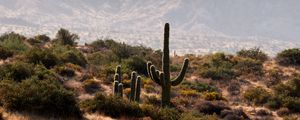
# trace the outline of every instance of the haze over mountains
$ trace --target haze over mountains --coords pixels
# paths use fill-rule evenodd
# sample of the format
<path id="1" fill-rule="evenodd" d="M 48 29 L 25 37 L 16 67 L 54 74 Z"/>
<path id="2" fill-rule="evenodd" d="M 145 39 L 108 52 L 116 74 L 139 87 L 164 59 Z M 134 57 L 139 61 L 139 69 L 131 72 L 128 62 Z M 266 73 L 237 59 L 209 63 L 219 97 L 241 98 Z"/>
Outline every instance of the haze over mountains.
<path id="1" fill-rule="evenodd" d="M 286 48 L 299 47 L 300 43 L 300 17 L 299 10 L 300 1 L 296 0 L 83 0 L 0 0 L 0 33 L 15 31 L 29 36 L 37 34 L 46 34 L 53 37 L 59 28 L 66 28 L 73 32 L 79 34 L 81 38 L 80 43 L 90 42 L 97 39 L 110 38 L 128 43 L 145 45 L 157 49 L 161 47 L 161 43 L 163 36 L 163 26 L 165 22 L 170 22 L 171 26 L 171 49 L 177 51 L 177 53 L 192 53 L 203 54 L 218 51 L 223 51 L 232 53 L 243 48 L 260 47 L 268 53 L 272 55 Z"/>

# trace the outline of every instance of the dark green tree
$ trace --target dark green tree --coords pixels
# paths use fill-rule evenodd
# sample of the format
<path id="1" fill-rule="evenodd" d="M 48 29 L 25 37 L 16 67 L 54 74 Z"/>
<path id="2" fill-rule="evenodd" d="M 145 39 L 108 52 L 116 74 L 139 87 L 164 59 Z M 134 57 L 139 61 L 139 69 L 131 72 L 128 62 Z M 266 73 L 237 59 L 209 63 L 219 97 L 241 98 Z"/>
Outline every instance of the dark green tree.
<path id="1" fill-rule="evenodd" d="M 77 44 L 76 40 L 80 39 L 78 38 L 80 37 L 76 34 L 73 34 L 68 31 L 67 29 L 62 28 L 57 32 L 56 36 L 56 40 L 54 41 L 56 41 L 60 44 L 65 45 L 69 45 L 73 46 Z"/>

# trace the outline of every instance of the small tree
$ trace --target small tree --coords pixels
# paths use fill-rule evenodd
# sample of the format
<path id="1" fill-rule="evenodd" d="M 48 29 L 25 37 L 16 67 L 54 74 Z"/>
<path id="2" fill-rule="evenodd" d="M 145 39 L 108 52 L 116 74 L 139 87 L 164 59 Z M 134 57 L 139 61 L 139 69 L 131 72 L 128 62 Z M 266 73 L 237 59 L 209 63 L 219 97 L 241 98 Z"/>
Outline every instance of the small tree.
<path id="1" fill-rule="evenodd" d="M 266 61 L 268 58 L 267 54 L 263 52 L 260 48 L 256 47 L 255 48 L 247 49 L 243 49 L 237 52 L 237 55 L 241 57 L 250 58 L 256 60 L 258 60 L 262 62 Z"/>
<path id="2" fill-rule="evenodd" d="M 73 34 L 71 33 L 67 30 L 63 28 L 62 28 L 57 32 L 56 36 L 56 40 L 54 41 L 56 41 L 60 44 L 65 45 L 69 45 L 73 46 L 77 44 L 77 42 L 74 42 L 79 39 L 79 36 L 77 34 Z"/>
<path id="3" fill-rule="evenodd" d="M 298 65 L 296 66 L 300 65 L 300 48 L 294 48 L 292 49 L 287 49 L 277 54 L 276 59 L 276 60 L 279 64 L 286 65 Z"/>

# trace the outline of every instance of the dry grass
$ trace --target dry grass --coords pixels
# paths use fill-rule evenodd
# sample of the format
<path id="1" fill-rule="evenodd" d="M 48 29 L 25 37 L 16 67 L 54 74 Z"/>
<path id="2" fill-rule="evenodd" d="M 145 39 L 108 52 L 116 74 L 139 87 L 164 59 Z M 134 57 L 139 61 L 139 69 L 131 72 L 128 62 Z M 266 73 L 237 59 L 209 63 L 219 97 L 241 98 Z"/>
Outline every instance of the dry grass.
<path id="1" fill-rule="evenodd" d="M 114 119 L 100 114 L 92 113 L 94 114 L 84 114 L 84 117 L 89 120 L 116 120 Z"/>

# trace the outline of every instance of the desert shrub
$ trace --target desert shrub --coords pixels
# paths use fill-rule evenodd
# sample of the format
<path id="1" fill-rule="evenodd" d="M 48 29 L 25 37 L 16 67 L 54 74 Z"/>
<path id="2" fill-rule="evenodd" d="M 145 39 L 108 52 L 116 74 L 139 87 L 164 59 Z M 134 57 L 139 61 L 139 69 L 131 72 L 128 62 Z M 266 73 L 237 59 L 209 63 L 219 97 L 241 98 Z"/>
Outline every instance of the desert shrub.
<path id="1" fill-rule="evenodd" d="M 186 113 L 182 113 L 180 116 L 180 119 L 178 120 L 218 120 L 218 116 L 216 115 L 205 115 L 197 113 L 189 112 L 184 112 Z"/>
<path id="2" fill-rule="evenodd" d="M 214 80 L 225 79 L 231 79 L 235 77 L 236 77 L 235 73 L 232 68 L 233 68 L 235 62 L 231 61 L 230 56 L 228 56 L 223 53 L 215 53 L 217 54 L 213 54 L 206 63 L 202 64 L 200 68 L 200 74 L 203 76 L 201 77 L 210 78 Z"/>
<path id="3" fill-rule="evenodd" d="M 27 62 L 37 64 L 43 64 L 47 69 L 48 67 L 48 69 L 53 67 L 58 64 L 59 64 L 59 58 L 50 51 L 47 49 L 34 48 L 29 50 L 25 53 L 25 57 L 27 61 Z"/>
<path id="4" fill-rule="evenodd" d="M 160 106 L 161 104 L 160 100 L 154 95 L 150 96 L 146 96 L 145 99 L 144 103 L 147 104 L 151 105 Z"/>
<path id="5" fill-rule="evenodd" d="M 8 49 L 1 46 L 0 47 L 0 59 L 3 59 L 4 60 L 8 58 L 13 56 L 13 52 Z"/>
<path id="6" fill-rule="evenodd" d="M 251 74 L 259 76 L 263 75 L 263 67 L 262 62 L 252 59 L 247 58 L 243 58 L 239 60 L 238 60 L 236 65 L 234 66 L 235 70 L 236 68 L 237 74 L 242 74 L 246 75 Z"/>
<path id="7" fill-rule="evenodd" d="M 268 108 L 273 109 L 277 109 L 281 107 L 282 105 L 281 99 L 279 99 L 279 98 L 275 96 L 274 98 L 274 96 L 270 98 L 267 102 L 268 103 L 263 104 Z"/>
<path id="8" fill-rule="evenodd" d="M 26 79 L 30 77 L 34 74 L 34 66 L 31 64 L 26 63 L 17 61 L 17 62 L 6 64 L 0 66 L 0 79 L 9 79 L 17 81 L 20 81 Z"/>
<path id="9" fill-rule="evenodd" d="M 85 57 L 82 52 L 81 52 L 77 49 L 71 46 L 54 45 L 51 49 L 50 49 L 53 54 L 58 57 L 61 62 L 66 63 L 71 63 L 84 67 L 86 67 L 87 61 L 85 58 Z"/>
<path id="10" fill-rule="evenodd" d="M 118 60 L 117 56 L 112 52 L 110 51 L 100 51 L 102 52 L 97 52 L 90 54 L 88 54 L 87 59 L 89 63 L 89 64 L 96 65 L 102 65 L 109 64 L 113 62 L 117 62 Z"/>
<path id="11" fill-rule="evenodd" d="M 108 48 L 108 47 L 105 42 L 104 40 L 96 40 L 94 41 L 88 45 L 93 48 L 94 51 L 98 51 L 103 50 Z"/>
<path id="12" fill-rule="evenodd" d="M 272 114 L 271 112 L 265 109 L 259 109 L 256 113 L 257 116 L 268 116 Z"/>
<path id="13" fill-rule="evenodd" d="M 175 72 L 180 71 L 181 67 L 179 64 L 171 64 L 170 67 L 170 72 Z"/>
<path id="14" fill-rule="evenodd" d="M 285 96 L 283 97 L 282 95 L 281 100 L 282 106 L 287 108 L 292 111 L 300 113 L 298 112 L 300 112 L 300 107 L 299 109 L 300 103 L 300 98 L 296 97 Z"/>
<path id="15" fill-rule="evenodd" d="M 87 62 L 85 58 L 82 53 L 78 52 L 70 51 L 63 53 L 62 57 L 62 61 L 64 61 L 66 63 L 71 63 L 79 65 L 83 67 L 85 67 Z"/>
<path id="16" fill-rule="evenodd" d="M 210 115 L 214 114 L 218 114 L 218 115 L 220 114 L 222 110 L 229 109 L 230 109 L 224 102 L 216 101 L 198 101 L 200 102 L 196 103 L 196 108 L 198 111 L 198 112 L 206 114 L 210 114 Z"/>
<path id="17" fill-rule="evenodd" d="M 48 36 L 44 34 L 42 34 L 34 36 L 34 39 L 38 40 L 42 42 L 49 42 L 51 40 L 49 36 L 48 38 Z"/>
<path id="18" fill-rule="evenodd" d="M 55 71 L 62 76 L 70 77 L 74 77 L 75 75 L 75 71 L 72 69 L 68 67 L 64 66 L 58 66 L 60 67 L 56 67 L 55 70 Z"/>
<path id="19" fill-rule="evenodd" d="M 284 77 L 283 71 L 279 69 L 273 69 L 266 71 L 266 77 L 268 78 L 266 82 L 266 84 L 268 87 L 273 86 L 279 84 Z"/>
<path id="20" fill-rule="evenodd" d="M 72 92 L 66 90 L 61 84 L 56 81 L 50 80 L 42 80 L 28 79 L 30 80 L 25 80 L 19 83 L 13 81 L 9 81 L 5 80 L 0 82 L 0 102 L 2 106 L 6 109 L 16 111 L 34 112 L 40 114 L 51 116 L 55 116 L 59 117 L 66 116 L 64 117 L 75 116 L 81 116 L 80 111 L 78 106 L 77 106 L 75 98 Z"/>
<path id="21" fill-rule="evenodd" d="M 225 99 L 221 96 L 222 95 L 216 92 L 205 92 L 203 95 L 204 99 L 210 101 L 219 100 L 223 100 Z"/>
<path id="22" fill-rule="evenodd" d="M 99 83 L 96 81 L 92 79 L 88 80 L 86 80 L 83 82 L 83 86 L 86 92 L 90 93 L 94 93 L 98 91 L 99 91 L 100 87 Z"/>
<path id="23" fill-rule="evenodd" d="M 180 118 L 180 114 L 176 109 L 170 108 L 161 108 L 150 105 L 149 105 L 146 104 L 141 106 L 143 112 L 145 116 L 149 116 L 151 119 L 156 120 L 178 120 Z"/>
<path id="24" fill-rule="evenodd" d="M 276 113 L 280 116 L 287 116 L 293 113 L 287 108 L 280 108 L 279 111 L 278 109 Z"/>
<path id="25" fill-rule="evenodd" d="M 138 56 L 134 56 L 130 58 L 125 61 L 125 64 L 127 64 L 131 70 L 138 72 L 140 74 L 147 75 L 147 69 L 145 68 L 147 68 L 146 64 L 147 66 L 146 60 L 143 58 Z"/>
<path id="26" fill-rule="evenodd" d="M 287 49 L 277 54 L 276 59 L 277 62 L 282 65 L 296 65 L 296 66 L 300 65 L 300 49 L 298 48 L 294 48 L 292 49 Z"/>
<path id="27" fill-rule="evenodd" d="M 111 49 L 114 54 L 118 57 L 119 61 L 123 60 L 121 59 L 126 59 L 130 57 L 132 54 L 133 56 L 132 52 L 131 47 L 127 45 L 124 43 L 120 44 L 115 44 L 117 45 L 112 48 Z"/>
<path id="28" fill-rule="evenodd" d="M 250 119 L 247 115 L 247 113 L 246 115 L 242 109 L 236 109 L 232 110 L 226 109 L 221 111 L 220 116 L 223 120 L 250 120 Z"/>
<path id="29" fill-rule="evenodd" d="M 280 95 L 294 97 L 300 97 L 300 77 L 296 77 L 290 80 L 286 83 L 285 84 L 283 83 L 279 84 L 274 87 L 274 90 L 276 95 Z"/>
<path id="30" fill-rule="evenodd" d="M 25 37 L 19 34 L 12 32 L 10 33 L 5 34 L 1 36 L 0 37 L 0 46 L 1 46 L 8 49 L 9 50 L 16 52 L 22 52 L 27 50 L 28 48 L 28 46 L 24 43 Z"/>
<path id="31" fill-rule="evenodd" d="M 35 46 L 39 46 L 41 43 L 42 42 L 38 40 L 33 38 L 30 38 L 26 40 L 29 44 Z"/>
<path id="32" fill-rule="evenodd" d="M 147 84 L 144 84 L 144 87 L 143 87 L 145 91 L 149 93 L 153 93 L 157 92 L 155 88 L 155 86 Z"/>
<path id="33" fill-rule="evenodd" d="M 50 39 L 47 35 L 43 34 L 44 35 L 39 35 L 35 36 L 32 38 L 27 39 L 28 43 L 35 46 L 39 46 L 38 47 L 44 44 L 45 43 L 50 41 Z"/>
<path id="34" fill-rule="evenodd" d="M 95 96 L 95 98 L 91 100 L 87 100 L 81 103 L 81 107 L 86 111 L 91 112 L 99 112 L 112 117 L 128 116 L 129 117 L 142 117 L 143 115 L 142 109 L 140 108 L 138 104 L 133 102 L 129 102 L 127 99 L 123 99 L 118 97 L 111 96 L 107 96 L 103 94 L 99 93 L 98 92 Z"/>
<path id="35" fill-rule="evenodd" d="M 182 96 L 187 97 L 198 97 L 200 94 L 195 90 L 180 90 L 180 92 L 179 92 Z"/>
<path id="36" fill-rule="evenodd" d="M 261 105 L 267 103 L 271 96 L 271 94 L 267 91 L 261 87 L 252 87 L 248 89 L 247 89 L 243 95 L 244 98 L 248 101 L 252 102 L 257 105 Z"/>
<path id="37" fill-rule="evenodd" d="M 53 42 L 63 45 L 68 45 L 72 46 L 77 45 L 77 42 L 76 42 L 79 38 L 80 37 L 76 34 L 70 33 L 69 30 L 62 28 L 56 33 L 56 37 L 54 41 Z"/>
<path id="38" fill-rule="evenodd" d="M 198 92 L 213 92 L 217 91 L 217 88 L 213 86 L 208 85 L 208 84 L 196 82 L 184 82 L 179 86 L 181 86 L 186 89 L 190 89 L 195 90 Z"/>
<path id="39" fill-rule="evenodd" d="M 267 60 L 268 58 L 267 54 L 265 53 L 260 49 L 256 47 L 255 48 L 247 49 L 243 49 L 237 52 L 237 55 L 241 57 L 249 58 L 263 62 Z"/>
<path id="40" fill-rule="evenodd" d="M 227 88 L 227 91 L 232 95 L 236 95 L 240 94 L 240 89 L 241 85 L 237 82 L 231 82 Z"/>

